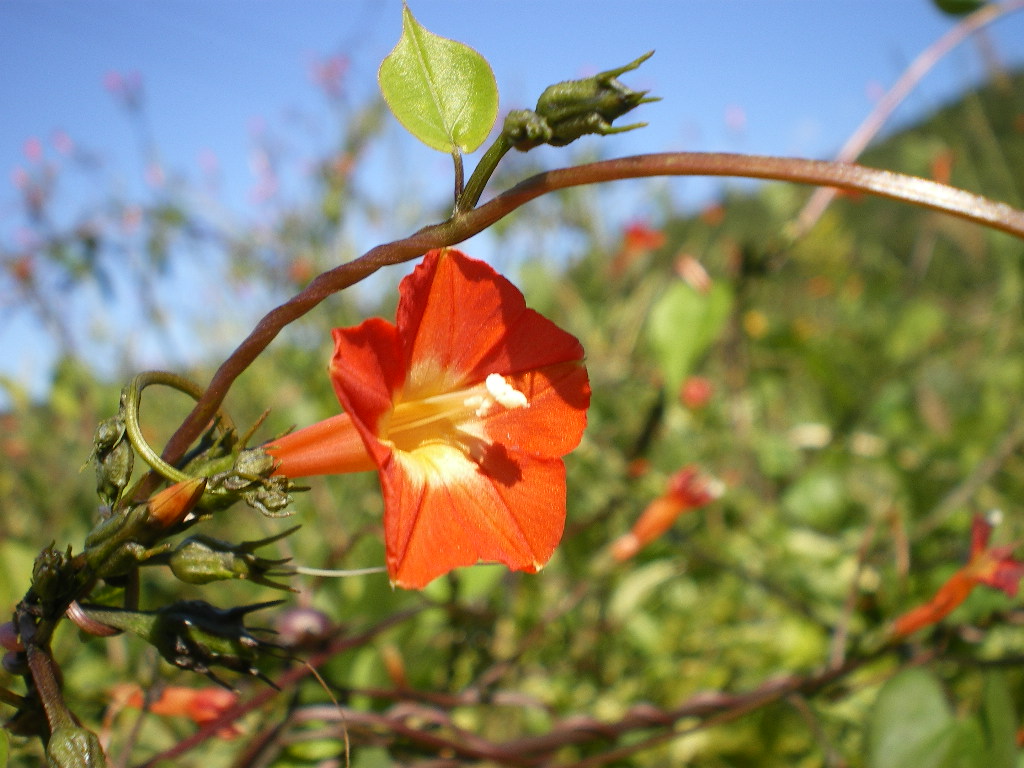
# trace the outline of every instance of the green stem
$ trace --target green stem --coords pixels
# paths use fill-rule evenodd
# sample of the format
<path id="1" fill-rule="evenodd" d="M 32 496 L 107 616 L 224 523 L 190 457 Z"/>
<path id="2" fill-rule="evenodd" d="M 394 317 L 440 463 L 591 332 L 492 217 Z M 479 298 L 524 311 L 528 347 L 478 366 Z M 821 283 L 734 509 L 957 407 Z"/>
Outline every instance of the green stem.
<path id="1" fill-rule="evenodd" d="M 494 172 L 499 162 L 512 147 L 503 132 L 481 158 L 461 195 L 456 198 L 456 215 L 464 213 L 474 208 L 479 200 L 487 184 Z"/>
<path id="2" fill-rule="evenodd" d="M 457 212 L 458 203 L 462 195 L 464 187 L 464 165 L 461 152 L 457 149 L 453 148 L 451 154 L 454 166 L 454 198 Z"/>
<path id="3" fill-rule="evenodd" d="M 25 698 L 3 687 L 0 687 L 0 703 L 4 703 L 17 709 L 19 709 L 25 704 Z"/>
<path id="4" fill-rule="evenodd" d="M 193 480 L 191 476 L 165 462 L 148 443 L 142 433 L 139 421 L 142 390 L 151 385 L 158 384 L 167 386 L 189 395 L 198 401 L 205 392 L 202 387 L 186 378 L 169 372 L 157 371 L 149 371 L 138 375 L 131 381 L 125 393 L 122 416 L 124 420 L 126 434 L 133 448 L 153 470 L 169 481 L 178 482 Z M 230 430 L 235 427 L 226 413 L 219 411 L 218 415 L 225 429 Z"/>

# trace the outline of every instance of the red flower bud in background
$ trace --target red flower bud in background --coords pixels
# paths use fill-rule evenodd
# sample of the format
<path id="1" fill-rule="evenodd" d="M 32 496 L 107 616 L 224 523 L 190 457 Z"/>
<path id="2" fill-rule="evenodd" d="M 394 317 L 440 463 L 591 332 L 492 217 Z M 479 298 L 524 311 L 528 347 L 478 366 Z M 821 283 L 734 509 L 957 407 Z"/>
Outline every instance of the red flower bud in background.
<path id="1" fill-rule="evenodd" d="M 652 228 L 644 221 L 638 221 L 628 224 L 625 228 L 621 247 L 611 263 L 610 272 L 612 276 L 621 276 L 635 260 L 647 253 L 664 245 L 666 238 L 662 231 Z"/>
<path id="2" fill-rule="evenodd" d="M 699 376 L 690 376 L 684 382 L 680 389 L 680 400 L 684 406 L 692 410 L 701 409 L 707 405 L 714 393 L 714 386 L 709 379 Z"/>
<path id="3" fill-rule="evenodd" d="M 682 469 L 670 477 L 665 492 L 649 504 L 637 521 L 630 532 L 618 538 L 612 545 L 612 554 L 616 561 L 622 562 L 634 556 L 645 546 L 665 533 L 683 513 L 704 506 L 722 495 L 723 489 L 719 481 L 700 472 L 697 467 L 690 465 Z"/>

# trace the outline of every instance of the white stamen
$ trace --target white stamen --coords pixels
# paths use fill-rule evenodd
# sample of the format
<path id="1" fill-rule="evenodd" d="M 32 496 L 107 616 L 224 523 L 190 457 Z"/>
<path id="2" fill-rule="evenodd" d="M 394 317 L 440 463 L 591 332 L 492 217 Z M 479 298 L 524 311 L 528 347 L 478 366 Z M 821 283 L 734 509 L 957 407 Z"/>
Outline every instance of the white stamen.
<path id="1" fill-rule="evenodd" d="M 525 394 L 517 390 L 504 379 L 500 374 L 492 373 L 485 379 L 485 385 L 488 391 L 497 402 L 506 408 L 512 409 L 529 407 L 529 402 Z"/>
<path id="2" fill-rule="evenodd" d="M 474 409 L 475 415 L 479 418 L 485 417 L 496 404 L 508 409 L 527 408 L 530 404 L 525 394 L 517 390 L 504 379 L 500 374 L 492 373 L 487 376 L 484 383 L 487 391 L 485 395 L 474 395 L 465 399 L 463 403 L 465 407 Z"/>

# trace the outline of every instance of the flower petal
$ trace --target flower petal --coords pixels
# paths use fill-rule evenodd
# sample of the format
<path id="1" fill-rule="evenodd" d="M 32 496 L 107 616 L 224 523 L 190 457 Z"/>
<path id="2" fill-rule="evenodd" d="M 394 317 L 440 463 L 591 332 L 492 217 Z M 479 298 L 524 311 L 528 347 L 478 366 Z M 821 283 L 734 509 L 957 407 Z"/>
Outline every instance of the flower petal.
<path id="1" fill-rule="evenodd" d="M 583 358 L 583 349 L 577 339 L 534 311 L 526 308 L 525 299 L 518 289 L 484 262 L 472 259 L 458 250 L 430 251 L 416 270 L 401 282 L 397 325 L 409 371 L 407 396 L 419 396 L 418 386 L 433 386 L 439 370 L 449 377 L 448 385 L 452 388 L 481 381 L 491 372 L 506 375 L 533 370 L 553 364 Z"/>
<path id="2" fill-rule="evenodd" d="M 528 453 L 538 457 L 560 457 L 572 451 L 579 443 L 586 425 L 590 391 L 586 368 L 579 362 L 567 362 L 508 377 L 510 385 L 526 396 L 530 407 L 495 411 L 482 419 L 486 435 L 479 435 L 490 441 L 499 442 L 511 450 Z"/>
<path id="3" fill-rule="evenodd" d="M 483 561 L 503 563 L 511 569 L 535 572 L 547 562 L 561 537 L 565 518 L 565 469 L 561 459 L 534 459 L 511 455 L 497 447 L 487 453 L 479 466 L 454 448 L 438 447 L 439 453 L 425 462 L 421 455 L 395 453 L 381 468 L 380 476 L 385 499 L 385 530 L 388 570 L 394 584 L 407 588 L 419 588 L 452 569 Z"/>
<path id="4" fill-rule="evenodd" d="M 1017 595 L 1021 579 L 1024 578 L 1024 563 L 1013 558 L 1011 554 L 1013 546 L 994 548 L 972 559 L 969 567 L 979 582 L 991 587 L 1002 591 L 1012 597 Z"/>
<path id="5" fill-rule="evenodd" d="M 970 551 L 971 557 L 978 555 L 985 551 L 987 547 L 993 531 L 993 526 L 984 516 L 976 514 L 972 517 L 971 540 L 971 546 Z"/>
<path id="6" fill-rule="evenodd" d="M 351 417 L 363 436 L 367 448 L 378 463 L 385 458 L 387 451 L 375 440 L 383 431 L 381 420 L 390 413 L 396 393 L 402 390 L 405 374 L 399 337 L 395 326 L 379 318 L 370 318 L 354 328 L 334 329 L 335 353 L 330 364 L 330 373 L 336 394 L 343 408 Z"/>

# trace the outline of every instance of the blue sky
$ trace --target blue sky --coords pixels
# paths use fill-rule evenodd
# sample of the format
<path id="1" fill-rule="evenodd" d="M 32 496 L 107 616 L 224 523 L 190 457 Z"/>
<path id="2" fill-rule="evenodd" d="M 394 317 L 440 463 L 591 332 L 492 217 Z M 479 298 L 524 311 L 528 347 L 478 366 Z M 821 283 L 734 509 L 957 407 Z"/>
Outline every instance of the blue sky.
<path id="1" fill-rule="evenodd" d="M 332 144 L 330 105 L 310 80 L 311 65 L 339 53 L 350 61 L 345 80 L 351 104 L 361 103 L 375 91 L 376 68 L 400 35 L 401 0 L 0 0 L 0 105 L 0 253 L 16 248 L 25 229 L 13 177 L 31 164 L 25 148 L 35 138 L 45 157 L 57 157 L 60 132 L 101 160 L 105 190 L 128 197 L 146 192 L 137 131 L 103 84 L 109 72 L 137 72 L 144 85 L 148 129 L 163 166 L 190 179 L 202 179 L 203 167 L 216 158 L 220 203 L 228 216 L 253 219 L 253 133 L 260 130 L 287 137 L 298 153 L 314 157 Z M 601 140 L 608 155 L 674 150 L 719 150 L 826 157 L 838 148 L 912 59 L 955 23 L 925 0 L 618 0 L 410 0 L 412 12 L 430 31 L 471 44 L 491 61 L 502 94 L 501 109 L 532 105 L 545 85 L 622 64 L 653 48 L 657 54 L 626 79 L 634 87 L 649 89 L 663 101 L 642 107 L 648 129 Z M 47 349 L 26 319 L 2 304 L 11 295 L 0 278 L 0 345 L 0 375 L 39 380 L 48 366 Z M 901 123 L 935 107 L 984 76 L 985 66 L 976 46 L 968 43 L 949 56 L 922 84 L 896 116 Z M 449 160 L 396 133 L 402 165 L 429 192 L 450 187 Z M 1024 14 L 1016 12 L 988 28 L 994 51 L 1006 62 L 1024 62 Z M 96 200 L 102 189 L 74 177 L 61 190 L 61 205 L 69 212 Z M 722 182 L 689 183 L 683 193 L 697 199 Z"/>

